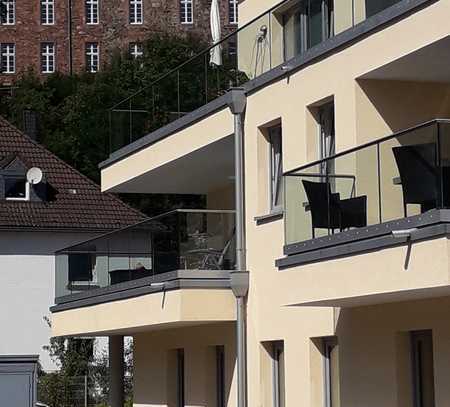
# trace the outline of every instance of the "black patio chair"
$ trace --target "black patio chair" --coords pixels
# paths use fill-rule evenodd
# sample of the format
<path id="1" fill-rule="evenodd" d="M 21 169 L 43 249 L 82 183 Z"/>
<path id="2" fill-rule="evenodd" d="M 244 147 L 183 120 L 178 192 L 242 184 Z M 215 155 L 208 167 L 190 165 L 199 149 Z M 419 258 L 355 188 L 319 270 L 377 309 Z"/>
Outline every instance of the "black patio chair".
<path id="1" fill-rule="evenodd" d="M 399 171 L 403 194 L 404 217 L 407 217 L 407 204 L 419 204 L 421 208 L 421 213 L 425 212 L 431 209 L 436 208 L 440 190 L 439 185 L 439 169 L 437 165 L 436 143 L 426 143 L 426 144 L 403 146 L 392 148 L 396 163 Z"/>
<path id="2" fill-rule="evenodd" d="M 329 229 L 333 234 L 335 230 L 343 231 L 352 227 L 363 227 L 367 225 L 367 197 L 363 196 L 344 199 L 340 199 L 340 194 L 331 192 L 330 184 L 327 182 L 315 182 L 302 180 L 303 185 L 307 196 L 311 213 L 312 223 L 312 237 L 315 238 L 315 229 Z"/>
<path id="3" fill-rule="evenodd" d="M 235 237 L 235 228 L 230 237 L 224 246 L 221 250 L 213 248 L 199 249 L 190 250 L 188 253 L 190 255 L 198 255 L 202 257 L 199 266 L 199 270 L 220 270 L 229 269 L 235 265 L 233 264 L 228 264 L 226 257 L 229 251 L 233 241 Z"/>

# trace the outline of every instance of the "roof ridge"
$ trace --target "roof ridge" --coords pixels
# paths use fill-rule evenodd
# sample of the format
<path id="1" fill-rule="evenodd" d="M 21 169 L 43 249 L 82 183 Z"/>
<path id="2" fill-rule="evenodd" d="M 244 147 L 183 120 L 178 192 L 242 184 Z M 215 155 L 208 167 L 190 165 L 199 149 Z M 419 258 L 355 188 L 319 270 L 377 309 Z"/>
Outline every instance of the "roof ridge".
<path id="1" fill-rule="evenodd" d="M 75 168 L 63 160 L 54 153 L 37 141 L 33 139 L 14 125 L 7 120 L 0 114 L 0 122 L 3 122 L 4 125 L 10 128 L 33 144 L 38 148 L 51 156 L 61 164 L 77 174 L 85 181 L 95 188 L 99 189 L 101 193 L 106 195 L 122 205 L 126 207 L 140 216 L 147 218 L 147 216 L 140 211 L 134 208 L 130 205 L 124 202 L 119 198 L 113 194 L 109 192 L 105 192 L 101 191 L 101 187 L 95 182 Z"/>

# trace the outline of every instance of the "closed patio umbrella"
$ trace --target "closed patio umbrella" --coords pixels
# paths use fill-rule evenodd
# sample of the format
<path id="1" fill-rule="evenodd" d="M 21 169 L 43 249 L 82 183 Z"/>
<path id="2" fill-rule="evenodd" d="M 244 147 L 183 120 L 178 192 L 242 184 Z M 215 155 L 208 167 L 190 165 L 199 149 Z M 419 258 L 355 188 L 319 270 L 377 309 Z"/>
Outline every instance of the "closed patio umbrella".
<path id="1" fill-rule="evenodd" d="M 212 0 L 210 18 L 211 31 L 213 44 L 217 44 L 221 38 L 221 25 L 220 21 L 219 0 Z M 222 45 L 218 44 L 210 50 L 210 64 L 214 66 L 218 66 L 222 65 Z"/>

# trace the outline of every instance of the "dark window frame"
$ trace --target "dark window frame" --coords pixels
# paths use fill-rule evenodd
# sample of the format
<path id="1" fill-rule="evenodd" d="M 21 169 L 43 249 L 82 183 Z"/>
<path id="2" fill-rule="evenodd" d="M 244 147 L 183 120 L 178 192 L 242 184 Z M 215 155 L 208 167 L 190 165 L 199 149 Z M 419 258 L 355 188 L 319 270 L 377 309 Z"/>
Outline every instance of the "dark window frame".
<path id="1" fill-rule="evenodd" d="M 419 331 L 410 331 L 411 351 L 412 374 L 413 384 L 413 407 L 428 407 L 435 406 L 434 368 L 434 362 L 433 335 L 432 330 L 423 330 Z M 431 368 L 432 366 L 431 376 L 432 388 L 425 390 L 426 382 L 423 377 L 426 373 L 426 367 L 423 359 L 428 356 L 431 360 Z M 424 393 L 428 391 L 432 400 L 427 403 L 424 399 Z M 428 355 L 426 353 L 428 349 Z"/>

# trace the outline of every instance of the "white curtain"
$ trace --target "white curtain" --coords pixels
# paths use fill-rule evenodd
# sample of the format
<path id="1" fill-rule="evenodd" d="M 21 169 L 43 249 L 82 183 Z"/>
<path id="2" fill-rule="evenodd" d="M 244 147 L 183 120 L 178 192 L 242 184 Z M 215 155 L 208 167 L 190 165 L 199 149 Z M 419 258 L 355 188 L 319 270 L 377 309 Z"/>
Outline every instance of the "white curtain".
<path id="1" fill-rule="evenodd" d="M 221 37 L 221 25 L 220 21 L 219 0 L 212 0 L 210 17 L 210 21 L 212 38 L 212 43 L 216 44 L 220 41 Z M 222 65 L 222 46 L 220 43 L 210 50 L 210 64 L 214 66 L 218 66 Z"/>

